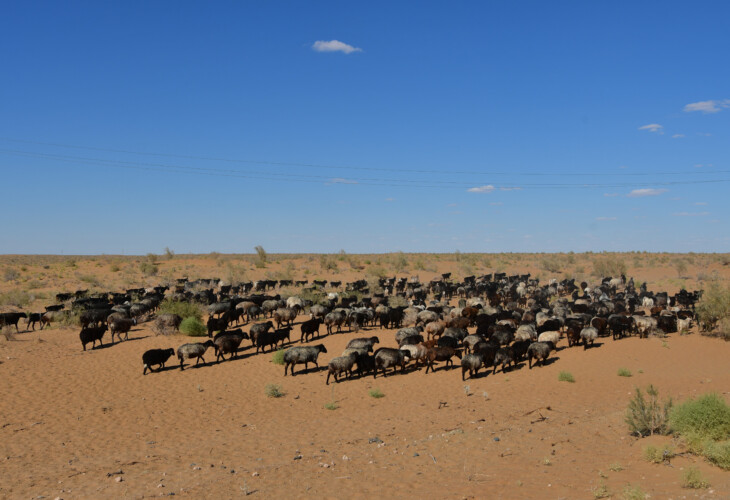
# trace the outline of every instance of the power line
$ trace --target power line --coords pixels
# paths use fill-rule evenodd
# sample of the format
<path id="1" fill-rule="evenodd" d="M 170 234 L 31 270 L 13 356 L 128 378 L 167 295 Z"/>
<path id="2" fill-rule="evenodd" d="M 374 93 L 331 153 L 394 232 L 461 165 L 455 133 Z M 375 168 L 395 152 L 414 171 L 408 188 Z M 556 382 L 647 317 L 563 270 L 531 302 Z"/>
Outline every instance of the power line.
<path id="1" fill-rule="evenodd" d="M 562 177 L 562 176 L 611 177 L 622 176 L 627 177 L 669 175 L 702 175 L 722 173 L 730 173 L 730 170 L 692 171 L 623 172 L 618 173 L 598 172 L 555 172 L 475 171 L 441 170 L 433 169 L 412 169 L 326 165 L 322 164 L 298 162 L 280 162 L 261 160 L 237 159 L 153 152 L 144 152 L 121 149 L 105 148 L 28 140 L 4 137 L 0 137 L 0 141 L 94 151 L 160 157 L 164 157 L 202 161 L 221 162 L 269 166 L 274 167 L 294 167 L 347 170 L 411 173 L 451 175 L 455 174 L 464 175 L 519 176 Z"/>
<path id="2" fill-rule="evenodd" d="M 321 184 L 350 184 L 391 187 L 446 188 L 456 188 L 460 189 L 473 188 L 477 181 L 468 182 L 415 180 L 411 179 L 343 178 L 305 174 L 285 174 L 266 172 L 244 172 L 236 170 L 201 167 L 192 167 L 176 165 L 125 161 L 52 154 L 18 150 L 0 149 L 0 154 L 30 158 L 35 158 L 100 167 L 122 168 L 169 173 L 264 180 L 283 182 L 303 182 Z M 639 183 L 522 183 L 518 186 L 483 186 L 485 191 L 501 191 L 528 189 L 568 189 L 621 188 L 648 185 Z M 665 186 L 730 182 L 730 179 L 708 179 L 706 180 L 686 180 L 651 182 L 650 186 Z"/>

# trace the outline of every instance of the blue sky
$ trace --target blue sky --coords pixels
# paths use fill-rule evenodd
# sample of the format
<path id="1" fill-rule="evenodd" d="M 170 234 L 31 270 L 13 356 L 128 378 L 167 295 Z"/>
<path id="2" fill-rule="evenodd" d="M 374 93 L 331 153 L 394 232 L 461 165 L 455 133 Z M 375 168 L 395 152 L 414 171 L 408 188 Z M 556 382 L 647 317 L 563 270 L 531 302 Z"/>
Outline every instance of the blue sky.
<path id="1" fill-rule="evenodd" d="M 0 202 L 0 253 L 148 253 L 169 247 L 177 252 L 251 252 L 257 244 L 272 252 L 382 252 L 621 251 L 730 252 L 730 161 L 730 76 L 727 2 L 265 2 L 159 2 L 17 2 L 6 5 L 0 18 L 3 75 L 0 84 L 0 166 L 4 187 Z"/>

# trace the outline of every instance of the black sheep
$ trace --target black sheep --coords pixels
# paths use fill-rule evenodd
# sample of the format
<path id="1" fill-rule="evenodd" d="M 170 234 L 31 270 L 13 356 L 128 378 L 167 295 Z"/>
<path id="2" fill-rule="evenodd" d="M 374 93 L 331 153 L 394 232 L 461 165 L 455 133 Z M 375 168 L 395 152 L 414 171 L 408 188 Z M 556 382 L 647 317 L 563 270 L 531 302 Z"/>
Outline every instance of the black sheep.
<path id="1" fill-rule="evenodd" d="M 82 328 L 79 335 L 84 351 L 86 350 L 86 346 L 88 343 L 92 343 L 92 348 L 94 348 L 97 340 L 103 347 L 102 338 L 107 329 L 107 325 L 102 325 L 104 326 L 96 327 Z"/>
<path id="2" fill-rule="evenodd" d="M 163 368 L 168 359 L 175 354 L 175 350 L 171 348 L 167 349 L 153 349 L 146 351 L 143 355 L 143 362 L 144 366 L 143 375 L 145 375 L 148 368 L 152 373 L 152 365 L 160 365 L 157 371 L 159 371 Z"/>

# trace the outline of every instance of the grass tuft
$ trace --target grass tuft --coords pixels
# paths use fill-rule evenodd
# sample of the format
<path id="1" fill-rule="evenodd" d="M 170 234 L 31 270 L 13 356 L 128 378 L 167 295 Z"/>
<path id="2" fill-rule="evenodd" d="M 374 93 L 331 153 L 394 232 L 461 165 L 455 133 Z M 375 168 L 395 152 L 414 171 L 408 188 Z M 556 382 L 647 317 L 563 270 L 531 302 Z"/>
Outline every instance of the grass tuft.
<path id="1" fill-rule="evenodd" d="M 284 354 L 285 350 L 283 349 L 279 349 L 273 353 L 272 358 L 272 363 L 278 365 L 283 365 L 285 364 L 284 359 Z"/>
<path id="2" fill-rule="evenodd" d="M 369 391 L 369 393 L 370 397 L 378 399 L 378 398 L 382 398 L 386 396 L 385 395 L 380 389 L 374 388 Z"/>
<path id="3" fill-rule="evenodd" d="M 655 446 L 651 445 L 644 448 L 643 453 L 644 459 L 649 462 L 654 463 L 663 463 L 672 459 L 675 455 L 674 449 L 668 445 L 664 445 L 662 448 L 658 448 Z"/>
<path id="4" fill-rule="evenodd" d="M 632 372 L 629 370 L 625 368 L 620 368 L 617 373 L 619 377 L 630 377 L 632 376 Z"/>
<path id="5" fill-rule="evenodd" d="M 285 394 L 283 391 L 282 386 L 277 384 L 267 384 L 265 387 L 265 392 L 268 397 L 273 398 L 279 398 L 284 396 Z"/>
<path id="6" fill-rule="evenodd" d="M 558 380 L 561 381 L 573 383 L 575 382 L 575 379 L 571 373 L 566 371 L 561 371 L 558 376 Z"/>
<path id="7" fill-rule="evenodd" d="M 626 415 L 625 420 L 629 427 L 632 434 L 642 437 L 655 434 L 666 434 L 668 431 L 668 417 L 672 404 L 671 398 L 660 405 L 657 389 L 651 385 L 646 389 L 648 400 L 644 395 L 640 389 L 636 387 L 636 394 L 629 404 Z"/>
<path id="8" fill-rule="evenodd" d="M 187 336 L 198 337 L 207 336 L 207 329 L 205 325 L 199 319 L 192 317 L 188 317 L 183 320 L 180 325 L 180 332 Z"/>

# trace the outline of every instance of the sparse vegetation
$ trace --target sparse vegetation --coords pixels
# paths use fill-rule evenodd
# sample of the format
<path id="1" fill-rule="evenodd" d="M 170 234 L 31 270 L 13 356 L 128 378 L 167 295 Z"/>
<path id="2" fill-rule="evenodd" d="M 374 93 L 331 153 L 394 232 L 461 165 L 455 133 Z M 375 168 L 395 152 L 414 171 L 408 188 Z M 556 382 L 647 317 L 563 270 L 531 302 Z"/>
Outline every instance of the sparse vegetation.
<path id="1" fill-rule="evenodd" d="M 625 469 L 624 468 L 620 463 L 613 463 L 609 466 L 609 470 L 613 472 L 619 472 Z"/>
<path id="2" fill-rule="evenodd" d="M 326 403 L 324 406 L 325 409 L 330 410 L 335 410 L 339 407 L 337 403 L 333 401 Z"/>
<path id="3" fill-rule="evenodd" d="M 703 294 L 701 299 L 697 305 L 696 310 L 697 317 L 703 332 L 720 336 L 726 340 L 730 340 L 730 287 L 724 287 L 713 281 Z"/>
<path id="4" fill-rule="evenodd" d="M 0 294 L 0 305 L 11 306 L 22 308 L 29 306 L 35 300 L 34 296 L 22 290 L 15 289 L 4 293 Z"/>
<path id="5" fill-rule="evenodd" d="M 704 489 L 709 488 L 710 484 L 702 475 L 700 471 L 695 467 L 689 467 L 682 475 L 682 487 L 690 489 Z"/>
<path id="6" fill-rule="evenodd" d="M 171 299 L 164 299 L 161 303 L 158 309 L 158 314 L 178 314 L 182 319 L 194 318 L 202 322 L 203 312 L 202 308 L 199 304 L 186 302 L 175 301 Z"/>
<path id="7" fill-rule="evenodd" d="M 382 398 L 386 396 L 385 395 L 380 389 L 374 388 L 369 391 L 369 393 L 370 397 L 378 399 L 378 398 Z"/>
<path id="8" fill-rule="evenodd" d="M 158 266 L 152 262 L 148 261 L 142 261 L 139 265 L 140 271 L 146 276 L 155 276 L 158 272 Z"/>
<path id="9" fill-rule="evenodd" d="M 617 373 L 619 377 L 632 377 L 632 372 L 629 370 L 625 368 L 620 368 Z"/>
<path id="10" fill-rule="evenodd" d="M 623 500 L 646 500 L 646 494 L 640 486 L 633 486 L 629 484 L 625 488 L 622 493 Z"/>
<path id="11" fill-rule="evenodd" d="M 207 329 L 205 325 L 198 319 L 194 317 L 186 317 L 181 323 L 180 328 L 180 332 L 187 336 L 198 337 L 207 336 Z"/>
<path id="12" fill-rule="evenodd" d="M 4 281 L 14 281 L 19 279 L 20 275 L 20 274 L 16 269 L 12 268 L 6 268 L 3 273 L 3 277 Z"/>
<path id="13" fill-rule="evenodd" d="M 558 380 L 566 382 L 573 383 L 575 382 L 575 379 L 571 373 L 566 371 L 561 371 L 558 376 Z"/>
<path id="14" fill-rule="evenodd" d="M 673 448 L 668 445 L 664 445 L 663 447 L 659 448 L 650 444 L 649 446 L 645 447 L 643 451 L 643 456 L 646 461 L 653 463 L 662 463 L 670 460 L 675 456 L 675 452 Z"/>
<path id="15" fill-rule="evenodd" d="M 607 486 L 603 480 L 599 485 L 592 490 L 592 492 L 594 499 L 599 499 L 610 498 L 611 494 Z"/>
<path id="16" fill-rule="evenodd" d="M 267 397 L 274 398 L 279 398 L 284 396 L 285 394 L 283 391 L 282 386 L 277 384 L 267 384 L 265 387 L 265 392 Z"/>
<path id="17" fill-rule="evenodd" d="M 668 422 L 669 412 L 672 406 L 672 402 L 671 398 L 661 404 L 660 403 L 657 389 L 651 385 L 646 390 L 648 398 L 647 400 L 639 387 L 636 388 L 636 393 L 633 399 L 630 401 L 625 420 L 632 434 L 642 437 L 655 434 L 666 434 L 668 430 Z"/>
<path id="18" fill-rule="evenodd" d="M 267 257 L 268 259 L 267 253 L 262 246 L 258 245 L 254 248 L 257 254 L 255 261 L 256 268 L 265 268 L 267 263 Z"/>
<path id="19" fill-rule="evenodd" d="M 626 273 L 626 264 L 620 257 L 611 255 L 609 256 L 596 258 L 593 263 L 593 275 L 597 277 L 609 277 L 607 276 L 617 277 Z"/>

